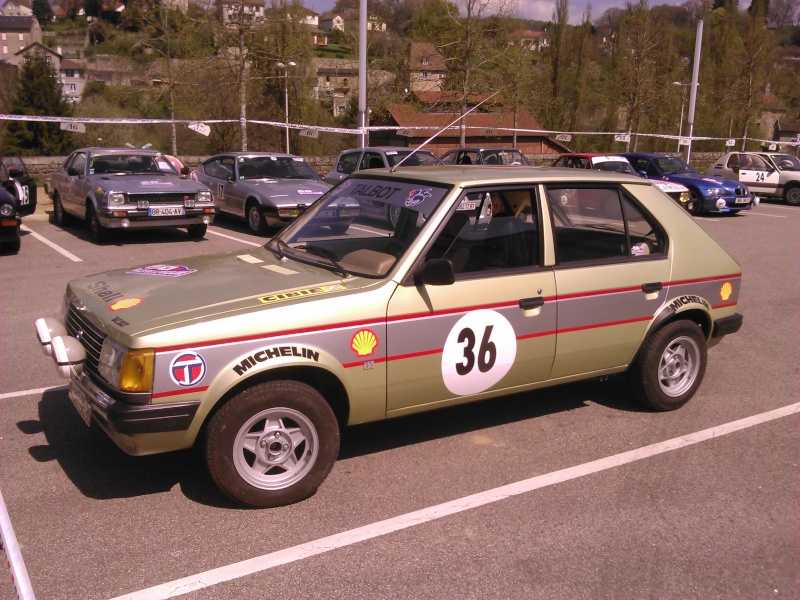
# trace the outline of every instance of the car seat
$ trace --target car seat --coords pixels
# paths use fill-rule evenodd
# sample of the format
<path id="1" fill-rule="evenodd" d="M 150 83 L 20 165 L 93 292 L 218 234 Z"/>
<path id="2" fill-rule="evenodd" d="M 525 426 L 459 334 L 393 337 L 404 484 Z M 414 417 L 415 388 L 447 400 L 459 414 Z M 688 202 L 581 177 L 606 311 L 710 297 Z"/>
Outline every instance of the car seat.
<path id="1" fill-rule="evenodd" d="M 369 158 L 367 169 L 384 168 L 384 164 L 382 159 L 377 156 L 373 156 Z"/>

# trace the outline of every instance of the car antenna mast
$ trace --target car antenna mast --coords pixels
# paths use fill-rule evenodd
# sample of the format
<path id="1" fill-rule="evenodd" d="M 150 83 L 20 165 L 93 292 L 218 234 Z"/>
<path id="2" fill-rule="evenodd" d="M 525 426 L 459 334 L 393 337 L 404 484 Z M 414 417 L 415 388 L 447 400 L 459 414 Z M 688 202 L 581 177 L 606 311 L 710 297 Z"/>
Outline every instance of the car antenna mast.
<path id="1" fill-rule="evenodd" d="M 499 90 L 498 90 L 458 117 L 446 126 L 442 128 L 421 144 L 390 169 L 391 174 L 408 159 L 443 132 L 462 119 L 499 93 Z"/>

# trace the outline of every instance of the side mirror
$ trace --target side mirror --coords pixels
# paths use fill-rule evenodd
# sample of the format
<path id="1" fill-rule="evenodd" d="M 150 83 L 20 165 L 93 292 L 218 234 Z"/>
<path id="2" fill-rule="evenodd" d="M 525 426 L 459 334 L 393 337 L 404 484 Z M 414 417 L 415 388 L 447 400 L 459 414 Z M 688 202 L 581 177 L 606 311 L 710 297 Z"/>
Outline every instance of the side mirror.
<path id="1" fill-rule="evenodd" d="M 9 169 L 8 173 L 10 178 L 19 178 L 24 176 L 24 172 L 22 169 L 16 168 L 11 168 L 13 169 Z"/>
<path id="2" fill-rule="evenodd" d="M 647 178 L 647 172 L 644 170 L 639 170 L 638 173 L 640 177 Z"/>
<path id="3" fill-rule="evenodd" d="M 432 259 L 425 262 L 418 271 L 414 274 L 414 280 L 416 284 L 431 285 L 452 285 L 455 280 L 455 275 L 452 262 L 448 259 Z"/>

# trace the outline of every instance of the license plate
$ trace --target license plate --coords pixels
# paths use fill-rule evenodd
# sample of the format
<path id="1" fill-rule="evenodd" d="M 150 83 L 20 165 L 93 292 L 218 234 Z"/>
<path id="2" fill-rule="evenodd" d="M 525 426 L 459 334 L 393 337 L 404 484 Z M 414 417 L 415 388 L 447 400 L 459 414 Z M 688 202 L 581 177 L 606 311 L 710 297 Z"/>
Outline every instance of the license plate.
<path id="1" fill-rule="evenodd" d="M 148 209 L 148 216 L 183 216 L 185 212 L 183 207 L 152 207 Z"/>
<path id="2" fill-rule="evenodd" d="M 88 398 L 86 398 L 83 392 L 73 384 L 71 384 L 68 395 L 73 405 L 87 426 L 89 426 L 91 422 L 92 409 Z"/>
<path id="3" fill-rule="evenodd" d="M 742 197 L 740 198 L 736 198 L 735 200 L 735 204 L 748 204 L 750 203 L 750 199 L 746 197 Z"/>
<path id="4" fill-rule="evenodd" d="M 318 212 L 317 215 L 318 218 L 333 218 L 338 216 L 338 212 L 335 210 L 324 210 Z"/>

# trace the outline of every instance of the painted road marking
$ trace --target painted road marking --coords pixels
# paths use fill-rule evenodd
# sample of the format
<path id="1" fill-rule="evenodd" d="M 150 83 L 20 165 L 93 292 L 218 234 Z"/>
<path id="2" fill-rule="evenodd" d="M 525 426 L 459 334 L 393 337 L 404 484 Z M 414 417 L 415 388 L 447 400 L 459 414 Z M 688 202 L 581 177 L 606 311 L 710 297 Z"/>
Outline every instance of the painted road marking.
<path id="1" fill-rule="evenodd" d="M 257 247 L 265 245 L 260 243 L 255 243 L 250 241 L 228 235 L 215 231 L 207 228 L 207 233 L 246 244 Z"/>
<path id="2" fill-rule="evenodd" d="M 171 598 L 264 571 L 419 525 L 533 491 L 669 452 L 778 419 L 800 413 L 800 402 L 788 406 L 707 429 L 579 465 L 556 471 L 388 519 L 281 550 L 121 596 L 112 600 L 151 600 Z"/>
<path id="3" fill-rule="evenodd" d="M 43 243 L 49 246 L 67 258 L 75 262 L 82 262 L 82 259 L 81 259 L 37 233 L 33 231 L 25 225 L 21 225 L 21 229 L 25 231 Z"/>
<path id="4" fill-rule="evenodd" d="M 60 385 L 62 386 L 57 386 L 42 388 L 33 389 L 7 393 L 0 394 L 0 400 L 25 396 L 32 395 L 41 394 L 47 391 L 54 390 L 64 390 L 68 389 L 69 385 Z"/>

